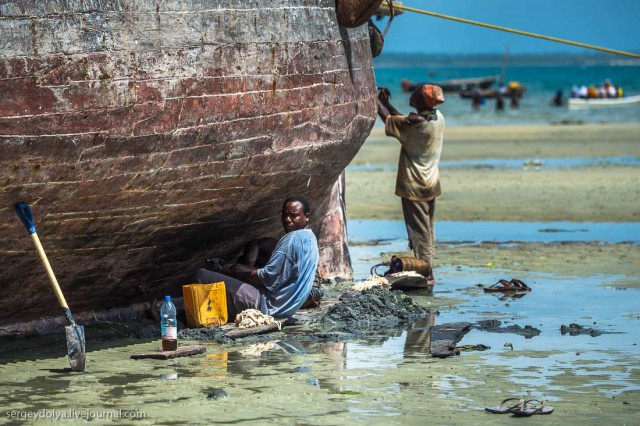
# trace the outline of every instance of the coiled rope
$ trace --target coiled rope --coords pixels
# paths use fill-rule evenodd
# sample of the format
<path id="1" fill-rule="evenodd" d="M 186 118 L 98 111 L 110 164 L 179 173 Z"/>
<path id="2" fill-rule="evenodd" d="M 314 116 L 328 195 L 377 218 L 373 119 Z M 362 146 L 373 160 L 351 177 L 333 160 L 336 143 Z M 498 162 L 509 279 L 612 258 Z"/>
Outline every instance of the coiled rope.
<path id="1" fill-rule="evenodd" d="M 567 40 L 519 30 L 509 28 L 452 16 L 409 7 L 400 4 L 394 3 L 394 8 L 402 10 L 454 21 L 478 26 L 530 37 L 566 44 L 604 52 L 635 58 L 640 58 L 640 54 L 636 54 L 628 52 L 606 48 L 594 45 Z M 386 5 L 386 1 L 381 4 Z"/>

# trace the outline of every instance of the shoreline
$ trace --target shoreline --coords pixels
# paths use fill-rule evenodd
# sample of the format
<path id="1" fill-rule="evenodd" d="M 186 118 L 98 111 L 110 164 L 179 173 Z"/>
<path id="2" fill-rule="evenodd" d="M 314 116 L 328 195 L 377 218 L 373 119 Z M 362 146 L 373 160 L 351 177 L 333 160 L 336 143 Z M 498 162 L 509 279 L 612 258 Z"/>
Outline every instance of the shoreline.
<path id="1" fill-rule="evenodd" d="M 527 158 L 570 157 L 575 156 L 586 157 L 631 155 L 640 156 L 640 123 L 620 124 L 549 125 L 476 126 L 448 127 L 445 132 L 445 138 L 441 161 L 464 160 L 491 158 Z M 366 142 L 350 164 L 379 164 L 397 161 L 398 143 L 395 139 L 384 136 L 384 128 L 373 128 Z"/>
<path id="2" fill-rule="evenodd" d="M 547 222 L 553 221 L 634 222 L 640 221 L 640 187 L 637 183 L 638 167 L 603 164 L 583 167 L 546 170 L 524 170 L 481 167 L 459 167 L 440 170 L 443 194 L 438 198 L 436 220 L 469 221 L 524 221 Z M 480 159 L 572 157 L 640 156 L 640 124 L 601 125 L 465 127 L 447 129 L 441 161 Z M 351 219 L 402 219 L 399 199 L 395 194 L 395 170 L 363 171 L 346 170 L 347 215 Z M 383 129 L 375 129 L 350 164 L 396 164 L 399 152 L 399 144 L 395 139 L 383 136 Z"/>

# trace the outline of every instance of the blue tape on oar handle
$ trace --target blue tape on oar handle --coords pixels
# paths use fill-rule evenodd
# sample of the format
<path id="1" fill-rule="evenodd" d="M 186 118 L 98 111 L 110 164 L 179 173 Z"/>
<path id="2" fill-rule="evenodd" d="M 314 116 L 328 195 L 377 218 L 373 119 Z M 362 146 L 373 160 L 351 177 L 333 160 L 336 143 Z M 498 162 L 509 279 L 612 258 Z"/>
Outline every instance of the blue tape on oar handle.
<path id="1" fill-rule="evenodd" d="M 15 203 L 15 210 L 19 218 L 22 222 L 30 235 L 36 233 L 36 229 L 31 210 L 28 204 L 23 202 Z"/>
<path id="2" fill-rule="evenodd" d="M 69 308 L 68 307 L 66 308 L 63 307 L 63 312 L 70 326 L 76 326 L 76 324 L 72 314 Z"/>

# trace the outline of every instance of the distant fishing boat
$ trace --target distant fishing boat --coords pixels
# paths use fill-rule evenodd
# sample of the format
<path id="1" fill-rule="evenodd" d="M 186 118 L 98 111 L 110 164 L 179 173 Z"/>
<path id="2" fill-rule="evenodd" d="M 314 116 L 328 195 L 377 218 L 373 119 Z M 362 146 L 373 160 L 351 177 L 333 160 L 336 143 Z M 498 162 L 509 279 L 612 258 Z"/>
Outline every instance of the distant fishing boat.
<path id="1" fill-rule="evenodd" d="M 412 91 L 419 86 L 425 84 L 431 84 L 440 86 L 444 92 L 457 92 L 469 88 L 474 88 L 487 89 L 498 80 L 498 76 L 482 76 L 484 77 L 465 78 L 446 80 L 438 82 L 414 82 L 404 79 L 401 82 L 402 91 L 406 93 Z"/>
<path id="2" fill-rule="evenodd" d="M 497 98 L 500 93 L 504 97 L 511 98 L 514 94 L 519 98 L 523 98 L 526 87 L 517 82 L 510 82 L 504 89 L 502 93 L 501 93 L 500 89 L 479 89 L 481 97 L 489 99 Z M 475 88 L 469 88 L 458 91 L 461 98 L 472 98 L 477 89 Z"/>
<path id="3" fill-rule="evenodd" d="M 594 107 L 601 107 L 624 106 L 640 103 L 640 95 L 634 95 L 618 98 L 595 98 L 591 99 L 575 98 L 569 98 L 567 104 L 569 109 L 584 109 Z"/>

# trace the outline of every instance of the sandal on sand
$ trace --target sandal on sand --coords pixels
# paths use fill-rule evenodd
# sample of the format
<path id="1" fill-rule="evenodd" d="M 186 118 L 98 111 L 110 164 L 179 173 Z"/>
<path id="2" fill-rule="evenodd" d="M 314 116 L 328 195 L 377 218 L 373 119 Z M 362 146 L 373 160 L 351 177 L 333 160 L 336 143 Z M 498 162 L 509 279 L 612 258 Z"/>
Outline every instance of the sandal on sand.
<path id="1" fill-rule="evenodd" d="M 497 407 L 493 408 L 485 408 L 485 411 L 494 414 L 506 414 L 511 413 L 515 410 L 520 409 L 524 409 L 525 402 L 524 399 L 519 398 L 515 398 L 511 397 L 513 398 L 509 398 L 502 400 Z M 518 401 L 513 405 L 504 405 L 511 401 Z"/>
<path id="2" fill-rule="evenodd" d="M 515 287 L 512 283 L 501 278 L 498 282 L 489 287 L 483 287 L 484 292 L 514 292 L 519 290 L 519 288 Z"/>
<path id="3" fill-rule="evenodd" d="M 543 415 L 547 414 L 551 414 L 555 409 L 551 406 L 546 406 L 544 402 L 540 402 L 539 400 L 526 400 L 523 405 L 512 410 L 511 413 L 516 417 L 529 417 L 538 414 Z M 540 403 L 540 405 L 536 405 L 530 404 L 534 402 Z"/>
<path id="4" fill-rule="evenodd" d="M 532 290 L 527 284 L 520 280 L 516 278 L 513 278 L 510 283 L 519 291 L 530 291 Z"/>

